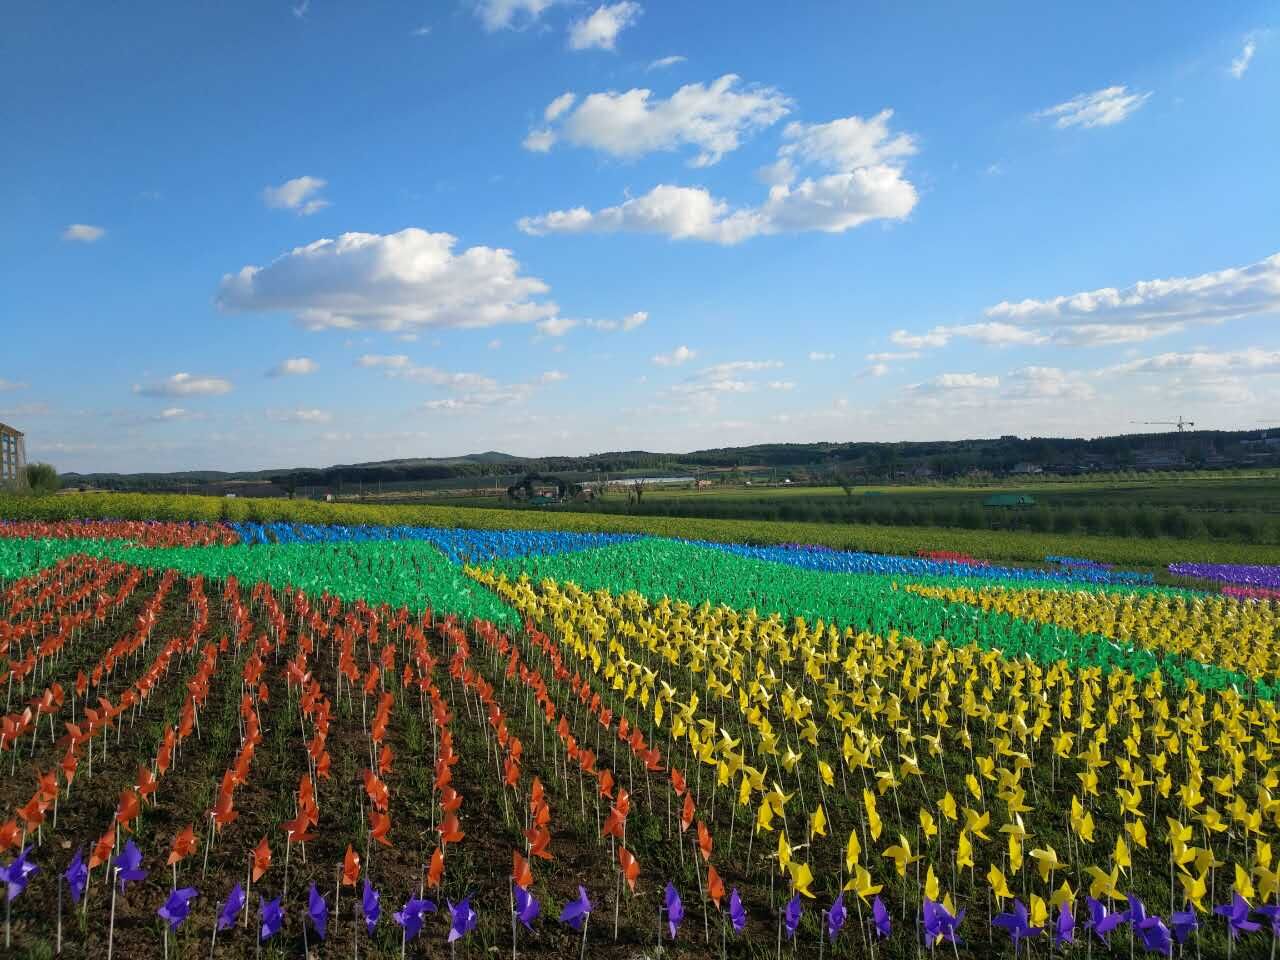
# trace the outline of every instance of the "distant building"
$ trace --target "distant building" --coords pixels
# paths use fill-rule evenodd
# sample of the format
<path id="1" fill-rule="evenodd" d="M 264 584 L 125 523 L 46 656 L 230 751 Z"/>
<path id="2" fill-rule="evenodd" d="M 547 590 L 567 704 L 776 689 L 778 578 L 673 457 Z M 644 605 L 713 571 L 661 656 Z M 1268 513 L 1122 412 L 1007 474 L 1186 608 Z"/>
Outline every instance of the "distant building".
<path id="1" fill-rule="evenodd" d="M 26 481 L 25 476 L 26 457 L 25 452 L 25 434 L 0 422 L 0 487 L 9 486 L 24 486 Z"/>
<path id="2" fill-rule="evenodd" d="M 1026 462 L 1020 462 L 1013 467 L 1011 472 L 1015 474 L 1027 475 L 1032 474 L 1038 474 L 1043 473 L 1043 468 L 1037 464 Z"/>
<path id="3" fill-rule="evenodd" d="M 1017 441 L 1021 439 L 1016 435 L 1003 435 L 999 438 L 1002 442 L 1006 442 Z"/>

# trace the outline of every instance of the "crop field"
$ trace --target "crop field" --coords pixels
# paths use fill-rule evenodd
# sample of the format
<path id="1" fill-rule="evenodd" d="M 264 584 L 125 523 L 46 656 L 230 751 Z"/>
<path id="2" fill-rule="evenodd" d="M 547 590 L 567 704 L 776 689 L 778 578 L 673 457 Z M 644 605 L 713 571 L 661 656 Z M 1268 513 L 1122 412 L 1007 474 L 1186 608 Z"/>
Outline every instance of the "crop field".
<path id="1" fill-rule="evenodd" d="M 1261 547 L 1143 557 L 1140 543 L 1094 554 L 983 548 L 983 537 L 907 550 L 849 550 L 776 536 L 732 537 L 728 526 L 590 527 L 580 515 L 549 517 L 573 529 L 445 526 L 429 508 L 259 507 L 276 515 L 226 516 L 228 505 L 191 498 L 82 497 L 0 503 L 0 640 L 7 677 L 0 731 L 0 878 L 7 884 L 3 955 L 109 957 L 863 957 L 1267 957 L 1280 937 L 1280 556 Z"/>

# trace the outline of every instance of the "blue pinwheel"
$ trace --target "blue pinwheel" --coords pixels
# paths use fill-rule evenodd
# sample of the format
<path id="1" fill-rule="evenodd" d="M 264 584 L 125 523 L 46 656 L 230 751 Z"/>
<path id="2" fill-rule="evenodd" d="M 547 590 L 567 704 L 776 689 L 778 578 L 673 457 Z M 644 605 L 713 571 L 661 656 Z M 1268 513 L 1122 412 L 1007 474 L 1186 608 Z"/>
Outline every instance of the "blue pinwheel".
<path id="1" fill-rule="evenodd" d="M 74 903 L 78 905 L 84 893 L 89 875 L 89 871 L 83 859 L 82 850 L 78 848 L 74 857 L 64 875 L 66 880 Z"/>
<path id="2" fill-rule="evenodd" d="M 1031 926 L 1028 909 L 1019 898 L 1014 898 L 1012 911 L 998 914 L 992 921 L 993 925 L 1005 929 L 1012 939 L 1015 955 L 1020 943 L 1022 939 L 1031 939 L 1038 936 L 1043 932 L 1043 928 Z"/>
<path id="3" fill-rule="evenodd" d="M 1248 919 L 1251 908 L 1247 901 L 1237 892 L 1233 892 L 1233 897 L 1231 903 L 1214 906 L 1214 912 L 1226 918 L 1228 922 L 1230 936 L 1233 941 L 1242 933 L 1255 932 L 1260 929 L 1260 924 Z"/>
<path id="4" fill-rule="evenodd" d="M 380 894 L 371 884 L 366 877 L 363 883 L 362 902 L 362 910 L 368 934 L 372 935 L 380 917 Z"/>
<path id="5" fill-rule="evenodd" d="M 1104 944 L 1108 943 L 1108 939 L 1111 932 L 1127 920 L 1127 912 L 1108 912 L 1106 906 L 1091 896 L 1086 896 L 1086 902 L 1089 912 L 1088 924 L 1096 935 Z"/>
<path id="6" fill-rule="evenodd" d="M 420 933 L 427 913 L 436 911 L 436 904 L 430 900 L 410 897 L 402 909 L 393 914 L 394 921 L 403 928 L 405 941 L 413 940 Z"/>
<path id="7" fill-rule="evenodd" d="M 1054 945 L 1074 944 L 1074 932 L 1076 923 L 1069 900 L 1064 900 L 1059 907 L 1059 913 L 1053 936 Z"/>
<path id="8" fill-rule="evenodd" d="M 678 928 L 684 917 L 684 908 L 678 893 L 669 881 L 664 892 L 664 903 L 670 936 L 673 941 L 676 937 Z"/>
<path id="9" fill-rule="evenodd" d="M 224 931 L 233 927 L 239 914 L 245 905 L 246 899 L 242 886 L 237 882 L 233 887 L 223 905 L 219 909 L 215 928 L 219 931 Z"/>
<path id="10" fill-rule="evenodd" d="M 877 935 L 880 939 L 886 939 L 891 935 L 892 923 L 890 913 L 878 894 L 874 899 L 872 905 L 872 921 L 875 927 Z"/>
<path id="11" fill-rule="evenodd" d="M 729 902 L 729 914 L 735 934 L 740 934 L 745 928 L 747 920 L 747 915 L 738 890 L 735 886 L 731 892 Z"/>
<path id="12" fill-rule="evenodd" d="M 265 942 L 277 934 L 283 926 L 284 916 L 280 897 L 265 902 L 260 895 L 260 914 L 261 922 L 259 936 L 260 942 Z"/>
<path id="13" fill-rule="evenodd" d="M 528 930 L 532 930 L 531 924 L 540 915 L 540 903 L 532 893 L 523 887 L 516 886 L 514 897 L 514 912 L 516 917 Z"/>
<path id="14" fill-rule="evenodd" d="M 579 898 L 566 904 L 561 913 L 559 919 L 578 931 L 582 930 L 584 921 L 589 915 L 592 909 L 592 905 L 584 886 L 579 885 Z"/>
<path id="15" fill-rule="evenodd" d="M 120 891 L 125 892 L 128 884 L 141 881 L 147 876 L 147 871 L 141 869 L 142 853 L 133 840 L 129 839 L 121 853 L 112 860 L 112 866 L 116 869 L 120 884 Z"/>
<path id="16" fill-rule="evenodd" d="M 846 920 L 846 910 L 843 899 L 843 894 L 839 893 L 827 913 L 828 925 L 828 932 L 831 942 L 834 944 Z"/>
<path id="17" fill-rule="evenodd" d="M 190 909 L 190 901 L 198 896 L 198 891 L 191 887 L 172 890 L 169 896 L 157 911 L 157 915 L 167 922 L 171 930 L 176 931 L 181 924 L 187 919 Z"/>
<path id="18" fill-rule="evenodd" d="M 327 903 L 323 895 L 319 893 L 314 882 L 312 882 L 308 894 L 308 916 L 319 937 L 322 941 L 326 939 L 328 912 Z"/>
<path id="19" fill-rule="evenodd" d="M 1171 914 L 1170 924 L 1175 938 L 1179 945 L 1184 944 L 1190 935 L 1197 930 L 1199 926 L 1197 917 L 1193 908 L 1182 911 L 1177 911 Z"/>
<path id="20" fill-rule="evenodd" d="M 1137 935 L 1148 952 L 1158 953 L 1168 957 L 1172 955 L 1172 941 L 1169 929 L 1159 916 L 1152 915 L 1145 917 L 1135 925 Z"/>
<path id="21" fill-rule="evenodd" d="M 802 900 L 797 892 L 787 903 L 784 913 L 784 923 L 788 939 L 794 938 L 799 926 L 803 912 Z"/>
<path id="22" fill-rule="evenodd" d="M 926 897 L 923 906 L 923 924 L 927 942 L 933 944 L 940 940 L 954 944 L 958 944 L 957 930 L 966 912 L 962 908 L 954 915 L 949 912 L 945 906 Z"/>
<path id="23" fill-rule="evenodd" d="M 6 902 L 11 902 L 24 892 L 32 875 L 38 871 L 39 867 L 27 860 L 32 848 L 28 846 L 22 850 L 18 857 L 5 867 L 0 867 L 0 881 L 4 882 L 7 888 L 6 897 Z"/>
<path id="24" fill-rule="evenodd" d="M 478 915 L 470 904 L 469 894 L 456 904 L 449 903 L 451 923 L 447 942 L 452 943 L 464 937 L 474 929 L 478 922 Z"/>

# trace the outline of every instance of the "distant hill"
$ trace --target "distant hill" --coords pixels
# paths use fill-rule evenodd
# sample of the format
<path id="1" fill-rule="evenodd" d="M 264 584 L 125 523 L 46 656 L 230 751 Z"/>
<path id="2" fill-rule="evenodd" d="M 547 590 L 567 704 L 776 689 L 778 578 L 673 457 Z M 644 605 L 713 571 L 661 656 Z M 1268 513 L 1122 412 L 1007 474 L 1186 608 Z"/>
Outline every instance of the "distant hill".
<path id="1" fill-rule="evenodd" d="M 951 441 L 884 443 L 860 441 L 794 444 L 766 444 L 671 453 L 631 450 L 572 457 L 520 457 L 494 450 L 445 458 L 410 458 L 319 467 L 298 467 L 239 472 L 191 471 L 164 473 L 63 473 L 63 486 L 145 491 L 236 492 L 245 495 L 278 495 L 283 492 L 316 493 L 379 485 L 388 489 L 439 489 L 504 486 L 525 473 L 554 474 L 578 480 L 601 476 L 768 471 L 799 481 L 822 478 L 828 482 L 943 477 L 977 474 L 1087 473 L 1100 471 L 1280 466 L 1280 436 L 1268 437 L 1266 432 L 1189 431 L 1182 433 L 1124 435 L 1091 439 L 1011 436 Z"/>

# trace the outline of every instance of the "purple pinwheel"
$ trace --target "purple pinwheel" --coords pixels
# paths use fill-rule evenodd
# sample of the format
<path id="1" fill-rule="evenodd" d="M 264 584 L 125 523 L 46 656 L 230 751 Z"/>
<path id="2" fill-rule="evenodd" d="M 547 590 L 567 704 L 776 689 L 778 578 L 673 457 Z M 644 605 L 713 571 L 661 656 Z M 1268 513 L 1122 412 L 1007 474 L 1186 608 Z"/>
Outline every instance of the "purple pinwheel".
<path id="1" fill-rule="evenodd" d="M 1180 946 L 1184 944 L 1190 934 L 1198 930 L 1199 925 L 1194 909 L 1190 909 L 1183 911 L 1173 912 L 1170 922 L 1174 936 Z"/>
<path id="2" fill-rule="evenodd" d="M 1019 944 L 1022 939 L 1030 939 L 1040 935 L 1044 929 L 1040 927 L 1030 926 L 1028 909 L 1018 897 L 1013 900 L 1013 911 L 999 914 L 992 921 L 993 925 L 1001 927 L 1007 931 L 1013 942 L 1015 955 L 1017 953 Z"/>
<path id="3" fill-rule="evenodd" d="M 470 905 L 470 894 L 455 905 L 449 902 L 449 908 L 451 919 L 451 924 L 447 942 L 451 943 L 464 937 L 474 929 L 478 922 L 478 916 L 475 910 Z"/>
<path id="4" fill-rule="evenodd" d="M 665 888 L 664 897 L 664 904 L 667 915 L 669 932 L 672 940 L 676 938 L 677 930 L 684 917 L 684 911 L 681 899 L 673 885 L 669 882 Z"/>
<path id="5" fill-rule="evenodd" d="M 734 887 L 731 892 L 729 903 L 729 914 L 735 934 L 740 934 L 745 928 L 747 919 L 747 915 L 742 903 L 738 889 Z"/>
<path id="6" fill-rule="evenodd" d="M 1116 912 L 1108 913 L 1106 906 L 1091 896 L 1087 896 L 1086 901 L 1090 916 L 1087 922 L 1093 931 L 1104 944 L 1108 942 L 1109 934 L 1128 919 L 1128 912 Z"/>
<path id="7" fill-rule="evenodd" d="M 872 918 L 878 936 L 882 939 L 887 939 L 891 934 L 892 924 L 891 917 L 881 898 L 877 895 L 872 904 Z"/>
<path id="8" fill-rule="evenodd" d="M 414 939 L 422 929 L 426 913 L 435 911 L 436 905 L 430 900 L 411 897 L 404 906 L 402 910 L 393 914 L 394 921 L 404 929 L 404 936 L 406 941 Z"/>
<path id="9" fill-rule="evenodd" d="M 1267 904 L 1257 908 L 1255 912 L 1267 917 L 1269 921 L 1273 937 L 1280 937 L 1280 905 Z"/>
<path id="10" fill-rule="evenodd" d="M 87 882 L 89 871 L 83 860 L 82 850 L 78 848 L 72 861 L 64 875 L 69 887 L 73 902 L 78 905 L 83 895 Z"/>
<path id="11" fill-rule="evenodd" d="M 147 875 L 147 871 L 140 869 L 142 860 L 142 853 L 131 838 L 126 843 L 123 851 L 112 860 L 112 866 L 116 869 L 119 879 L 121 892 L 125 891 L 128 883 L 142 881 Z"/>
<path id="12" fill-rule="evenodd" d="M 1069 901 L 1064 900 L 1060 905 L 1058 918 L 1053 935 L 1055 945 L 1069 944 L 1074 943 L 1074 931 L 1076 924 Z"/>
<path id="13" fill-rule="evenodd" d="M 1127 894 L 1126 896 L 1129 906 L 1129 910 L 1124 913 L 1125 919 L 1133 925 L 1135 929 L 1148 918 L 1143 902 L 1135 894 Z"/>
<path id="14" fill-rule="evenodd" d="M 6 867 L 0 868 L 0 880 L 7 885 L 7 901 L 12 901 L 24 892 L 31 876 L 39 870 L 38 866 L 26 860 L 32 848 L 28 846 Z"/>
<path id="15" fill-rule="evenodd" d="M 237 917 L 245 905 L 246 898 L 242 886 L 237 882 L 230 892 L 225 903 L 219 908 L 216 926 L 218 931 L 224 931 L 232 928 L 235 924 Z"/>
<path id="16" fill-rule="evenodd" d="M 190 901 L 198 896 L 198 891 L 191 887 L 172 890 L 166 901 L 157 911 L 157 915 L 167 922 L 171 930 L 176 931 L 181 924 L 187 919 L 190 908 Z"/>
<path id="17" fill-rule="evenodd" d="M 1158 915 L 1146 916 L 1135 926 L 1138 936 L 1147 951 L 1161 954 L 1167 957 L 1172 955 L 1172 942 L 1169 929 Z"/>
<path id="18" fill-rule="evenodd" d="M 828 932 L 831 942 L 834 944 L 846 920 L 846 911 L 843 899 L 843 894 L 839 893 L 827 913 L 828 921 Z"/>
<path id="19" fill-rule="evenodd" d="M 366 877 L 363 884 L 362 903 L 363 914 L 368 933 L 372 935 L 380 917 L 380 895 Z"/>
<path id="20" fill-rule="evenodd" d="M 1229 924 L 1229 933 L 1233 940 L 1241 933 L 1254 932 L 1260 929 L 1260 924 L 1248 919 L 1251 908 L 1247 901 L 1237 893 L 1233 893 L 1232 903 L 1215 906 L 1214 912 L 1226 918 Z"/>
<path id="21" fill-rule="evenodd" d="M 327 903 L 323 895 L 319 893 L 313 881 L 310 886 L 308 897 L 308 915 L 319 937 L 322 941 L 326 939 L 328 912 Z"/>
<path id="22" fill-rule="evenodd" d="M 279 897 L 271 901 L 264 902 L 260 896 L 260 914 L 261 918 L 260 937 L 260 942 L 264 942 L 279 932 L 283 924 L 284 916 Z"/>
<path id="23" fill-rule="evenodd" d="M 585 919 L 591 912 L 592 906 L 584 886 L 579 885 L 579 898 L 566 904 L 559 917 L 560 921 L 566 923 L 577 931 L 581 931 Z"/>
<path id="24" fill-rule="evenodd" d="M 928 943 L 936 943 L 940 937 L 943 941 L 955 944 L 959 942 L 956 935 L 956 931 L 965 914 L 963 908 L 954 916 L 941 904 L 926 897 L 923 906 L 923 924 Z"/>
<path id="25" fill-rule="evenodd" d="M 802 902 L 797 892 L 786 905 L 784 916 L 784 921 L 788 939 L 794 938 L 801 920 L 803 912 Z"/>
<path id="26" fill-rule="evenodd" d="M 526 928 L 532 930 L 531 924 L 540 915 L 540 903 L 531 892 L 520 886 L 515 886 L 514 911 L 515 915 Z"/>

